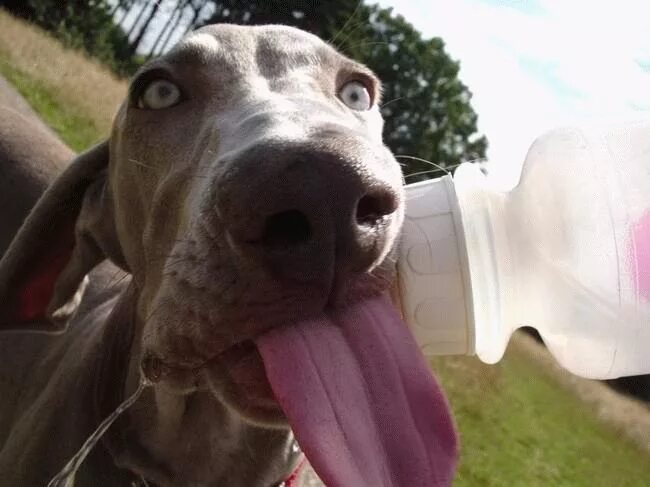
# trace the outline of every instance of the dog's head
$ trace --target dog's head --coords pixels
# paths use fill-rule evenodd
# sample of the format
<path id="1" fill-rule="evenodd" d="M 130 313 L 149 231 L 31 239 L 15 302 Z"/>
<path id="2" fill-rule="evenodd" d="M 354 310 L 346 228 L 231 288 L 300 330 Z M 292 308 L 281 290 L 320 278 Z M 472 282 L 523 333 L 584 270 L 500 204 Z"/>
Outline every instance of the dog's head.
<path id="1" fill-rule="evenodd" d="M 143 66 L 132 80 L 128 96 L 117 114 L 110 140 L 79 157 L 43 198 L 5 259 L 14 306 L 4 311 L 3 324 L 43 326 L 46 317 L 61 325 L 70 317 L 79 301 L 81 284 L 89 269 L 106 256 L 131 273 L 138 291 L 137 309 L 143 361 L 157 369 L 161 383 L 184 393 L 198 386 L 197 371 L 209 368 L 209 381 L 218 397 L 258 420 L 278 415 L 252 340 L 269 329 L 319 313 L 326 307 L 339 307 L 387 288 L 393 271 L 391 252 L 403 218 L 402 178 L 398 164 L 382 142 L 382 120 L 379 112 L 380 84 L 369 69 L 343 56 L 318 38 L 298 30 L 282 26 L 246 27 L 222 25 L 202 28 L 179 43 L 170 53 Z"/>
<path id="2" fill-rule="evenodd" d="M 130 358 L 155 385 L 156 408 L 165 409 L 155 432 L 145 411 L 138 414 L 148 449 L 162 456 L 184 480 L 192 469 L 213 482 L 216 456 L 227 479 L 230 461 L 249 459 L 241 427 L 287 437 L 287 433 L 256 427 L 283 424 L 285 412 L 304 452 L 325 482 L 334 485 L 447 485 L 453 475 L 457 444 L 447 404 L 406 326 L 400 321 L 386 295 L 375 298 L 390 286 L 394 264 L 392 253 L 403 218 L 403 189 L 399 166 L 382 141 L 378 81 L 368 69 L 344 57 L 314 36 L 284 26 L 246 27 L 209 26 L 189 36 L 165 56 L 144 66 L 133 79 L 127 99 L 119 110 L 110 140 L 79 156 L 39 201 L 0 263 L 0 328 L 62 329 L 79 305 L 87 273 L 106 256 L 133 276 L 121 299 L 133 312 L 136 341 Z M 213 437 L 200 430 L 219 416 L 235 417 L 238 430 L 220 451 L 213 450 Z M 198 420 L 189 428 L 185 408 Z M 186 449 L 176 447 L 180 427 Z M 268 436 L 261 435 L 258 450 L 265 447 Z"/>

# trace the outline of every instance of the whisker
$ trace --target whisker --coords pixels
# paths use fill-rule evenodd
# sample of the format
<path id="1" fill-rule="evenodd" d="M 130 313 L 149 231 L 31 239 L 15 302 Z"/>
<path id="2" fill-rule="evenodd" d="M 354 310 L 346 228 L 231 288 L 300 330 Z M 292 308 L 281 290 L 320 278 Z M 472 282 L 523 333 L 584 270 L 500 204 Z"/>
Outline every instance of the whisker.
<path id="1" fill-rule="evenodd" d="M 164 301 L 160 303 L 155 307 L 151 310 L 151 311 L 145 318 L 144 323 L 146 324 L 150 323 L 149 322 L 153 317 L 155 313 L 156 313 L 163 307 Z"/>
<path id="2" fill-rule="evenodd" d="M 393 282 L 384 276 L 379 274 L 369 274 L 376 280 L 382 282 L 385 284 L 389 286 L 393 284 Z"/>
<path id="3" fill-rule="evenodd" d="M 339 35 L 344 32 L 351 20 L 354 19 L 363 3 L 363 0 L 359 0 L 353 12 L 341 28 L 329 42 L 333 45 L 336 45 L 335 42 Z"/>
<path id="4" fill-rule="evenodd" d="M 376 45 L 389 45 L 390 43 L 386 41 L 366 41 L 368 42 L 363 42 L 348 46 L 348 49 L 353 49 L 357 47 Z M 364 22 L 357 26 L 357 28 L 360 27 L 366 23 Z"/>
<path id="5" fill-rule="evenodd" d="M 364 26 L 365 25 L 366 25 L 365 21 L 361 20 L 362 21 L 357 21 L 352 27 L 350 31 L 339 41 L 338 45 L 334 45 L 338 49 L 342 49 L 344 44 L 359 28 Z"/>
<path id="6" fill-rule="evenodd" d="M 191 257 L 185 256 L 187 257 L 182 257 L 166 263 L 163 267 L 163 271 L 168 270 L 169 270 L 171 266 L 173 266 L 186 262 L 190 261 L 193 259 Z"/>
<path id="7" fill-rule="evenodd" d="M 421 171 L 404 175 L 404 179 L 411 177 L 421 176 L 423 175 L 440 173 L 440 169 L 430 169 L 432 170 Z"/>
<path id="8" fill-rule="evenodd" d="M 426 163 L 431 165 L 435 167 L 449 175 L 450 173 L 445 167 L 422 158 L 406 155 L 395 155 L 394 157 L 400 159 L 398 158 L 404 159 L 413 160 Z M 449 166 L 451 168 L 456 166 Z"/>
<path id="9" fill-rule="evenodd" d="M 113 290 L 127 278 L 131 275 L 125 272 L 120 269 L 118 269 L 113 275 L 109 282 L 105 285 L 103 290 L 106 291 Z M 118 278 L 117 277 L 120 273 L 124 274 Z"/>
<path id="10" fill-rule="evenodd" d="M 129 159 L 129 162 L 131 162 L 139 166 L 149 169 L 157 171 L 160 168 L 153 166 L 152 166 L 142 162 L 135 159 Z"/>
<path id="11" fill-rule="evenodd" d="M 404 99 L 406 97 L 398 97 L 393 99 L 392 99 L 386 102 L 381 105 L 380 104 L 380 108 L 383 108 L 388 105 L 394 102 Z"/>
<path id="12" fill-rule="evenodd" d="M 150 165 L 138 160 L 132 158 L 127 160 L 139 166 L 156 171 L 158 171 L 162 168 L 156 166 Z M 208 171 L 213 167 L 209 164 L 196 164 L 195 167 L 196 168 L 195 172 L 197 172 L 202 169 L 208 170 Z M 203 176 L 206 177 L 208 176 Z"/>

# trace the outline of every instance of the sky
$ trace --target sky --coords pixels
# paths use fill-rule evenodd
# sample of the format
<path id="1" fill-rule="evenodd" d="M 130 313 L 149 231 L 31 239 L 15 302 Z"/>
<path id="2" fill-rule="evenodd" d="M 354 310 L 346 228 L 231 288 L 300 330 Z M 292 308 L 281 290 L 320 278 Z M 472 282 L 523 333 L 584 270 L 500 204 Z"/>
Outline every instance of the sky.
<path id="1" fill-rule="evenodd" d="M 379 0 L 380 5 L 393 8 L 395 13 L 401 14 L 426 37 L 442 37 L 449 55 L 460 62 L 460 78 L 473 93 L 472 104 L 478 115 L 478 128 L 489 140 L 488 161 L 515 167 L 523 163 L 527 150 L 536 137 L 554 127 L 598 121 L 633 120 L 650 117 L 650 0 Z"/>
<path id="2" fill-rule="evenodd" d="M 487 157 L 492 164 L 505 165 L 512 170 L 514 179 L 533 140 L 551 128 L 594 121 L 627 120 L 650 118 L 650 0 L 377 0 L 382 7 L 393 7 L 394 12 L 402 15 L 426 37 L 440 37 L 445 41 L 447 53 L 460 62 L 460 77 L 473 94 L 472 104 L 478 115 L 478 130 L 488 137 L 489 145 Z M 163 11 L 175 2 L 163 1 Z"/>

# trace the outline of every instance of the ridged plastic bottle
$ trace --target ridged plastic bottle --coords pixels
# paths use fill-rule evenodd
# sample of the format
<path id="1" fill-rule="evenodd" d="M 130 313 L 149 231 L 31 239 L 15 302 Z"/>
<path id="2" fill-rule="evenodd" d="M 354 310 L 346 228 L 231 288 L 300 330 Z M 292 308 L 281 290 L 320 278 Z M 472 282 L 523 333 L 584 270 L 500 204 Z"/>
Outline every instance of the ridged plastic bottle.
<path id="1" fill-rule="evenodd" d="M 526 158 L 518 185 L 509 192 L 498 191 L 488 171 L 476 164 L 462 164 L 452 176 L 407 186 L 407 213 L 399 263 L 401 293 L 405 318 L 426 355 L 475 354 L 487 364 L 499 361 L 514 330 L 522 326 L 534 326 L 560 364 L 577 375 L 601 379 L 650 373 L 650 121 L 603 127 L 564 128 L 549 133 L 534 142 Z"/>

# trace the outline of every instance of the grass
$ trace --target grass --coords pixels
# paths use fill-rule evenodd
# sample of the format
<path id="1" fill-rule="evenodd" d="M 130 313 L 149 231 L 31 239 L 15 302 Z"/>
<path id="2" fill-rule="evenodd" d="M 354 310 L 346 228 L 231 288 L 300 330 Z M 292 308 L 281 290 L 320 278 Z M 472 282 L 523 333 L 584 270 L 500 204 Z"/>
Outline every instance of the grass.
<path id="1" fill-rule="evenodd" d="M 14 68 L 8 63 L 0 58 L 0 74 L 11 83 L 41 117 L 62 139 L 69 147 L 78 152 L 92 145 L 101 139 L 102 135 L 92 119 L 79 113 L 78 109 L 62 103 L 53 90 L 46 88 L 32 77 Z"/>
<path id="2" fill-rule="evenodd" d="M 561 385 L 556 372 L 532 359 L 530 353 L 515 342 L 498 365 L 490 366 L 479 363 L 474 357 L 447 357 L 434 360 L 433 366 L 447 393 L 459 427 L 462 448 L 461 461 L 455 485 L 460 486 L 646 486 L 650 485 L 650 455 L 612 426 L 599 420 L 596 413 L 573 393 Z"/>
<path id="3" fill-rule="evenodd" d="M 12 16 L 0 8 L 0 72 L 13 83 L 35 108 L 74 149 L 79 150 L 109 135 L 113 117 L 127 90 L 126 80 L 119 79 L 106 68 L 82 53 L 65 48 L 57 41 L 38 28 Z"/>
<path id="4" fill-rule="evenodd" d="M 456 417 L 462 444 L 460 467 L 455 485 L 459 487 L 492 486 L 650 486 L 650 449 L 644 450 L 630 440 L 636 432 L 639 444 L 649 444 L 650 410 L 635 404 L 608 402 L 608 407 L 588 396 L 604 396 L 591 382 L 567 378 L 567 373 L 558 372 L 548 359 L 541 360 L 515 340 L 501 363 L 495 366 L 482 365 L 477 359 L 465 357 L 447 357 L 434 360 L 433 366 L 447 393 Z M 34 108 L 72 148 L 80 150 L 108 134 L 112 116 L 126 90 L 125 82 L 117 79 L 105 69 L 81 54 L 63 49 L 59 43 L 32 26 L 14 19 L 0 9 L 0 72 L 14 84 Z M 639 418 L 643 418 L 644 429 L 639 429 Z M 604 414 L 603 410 L 613 407 L 615 411 Z"/>

